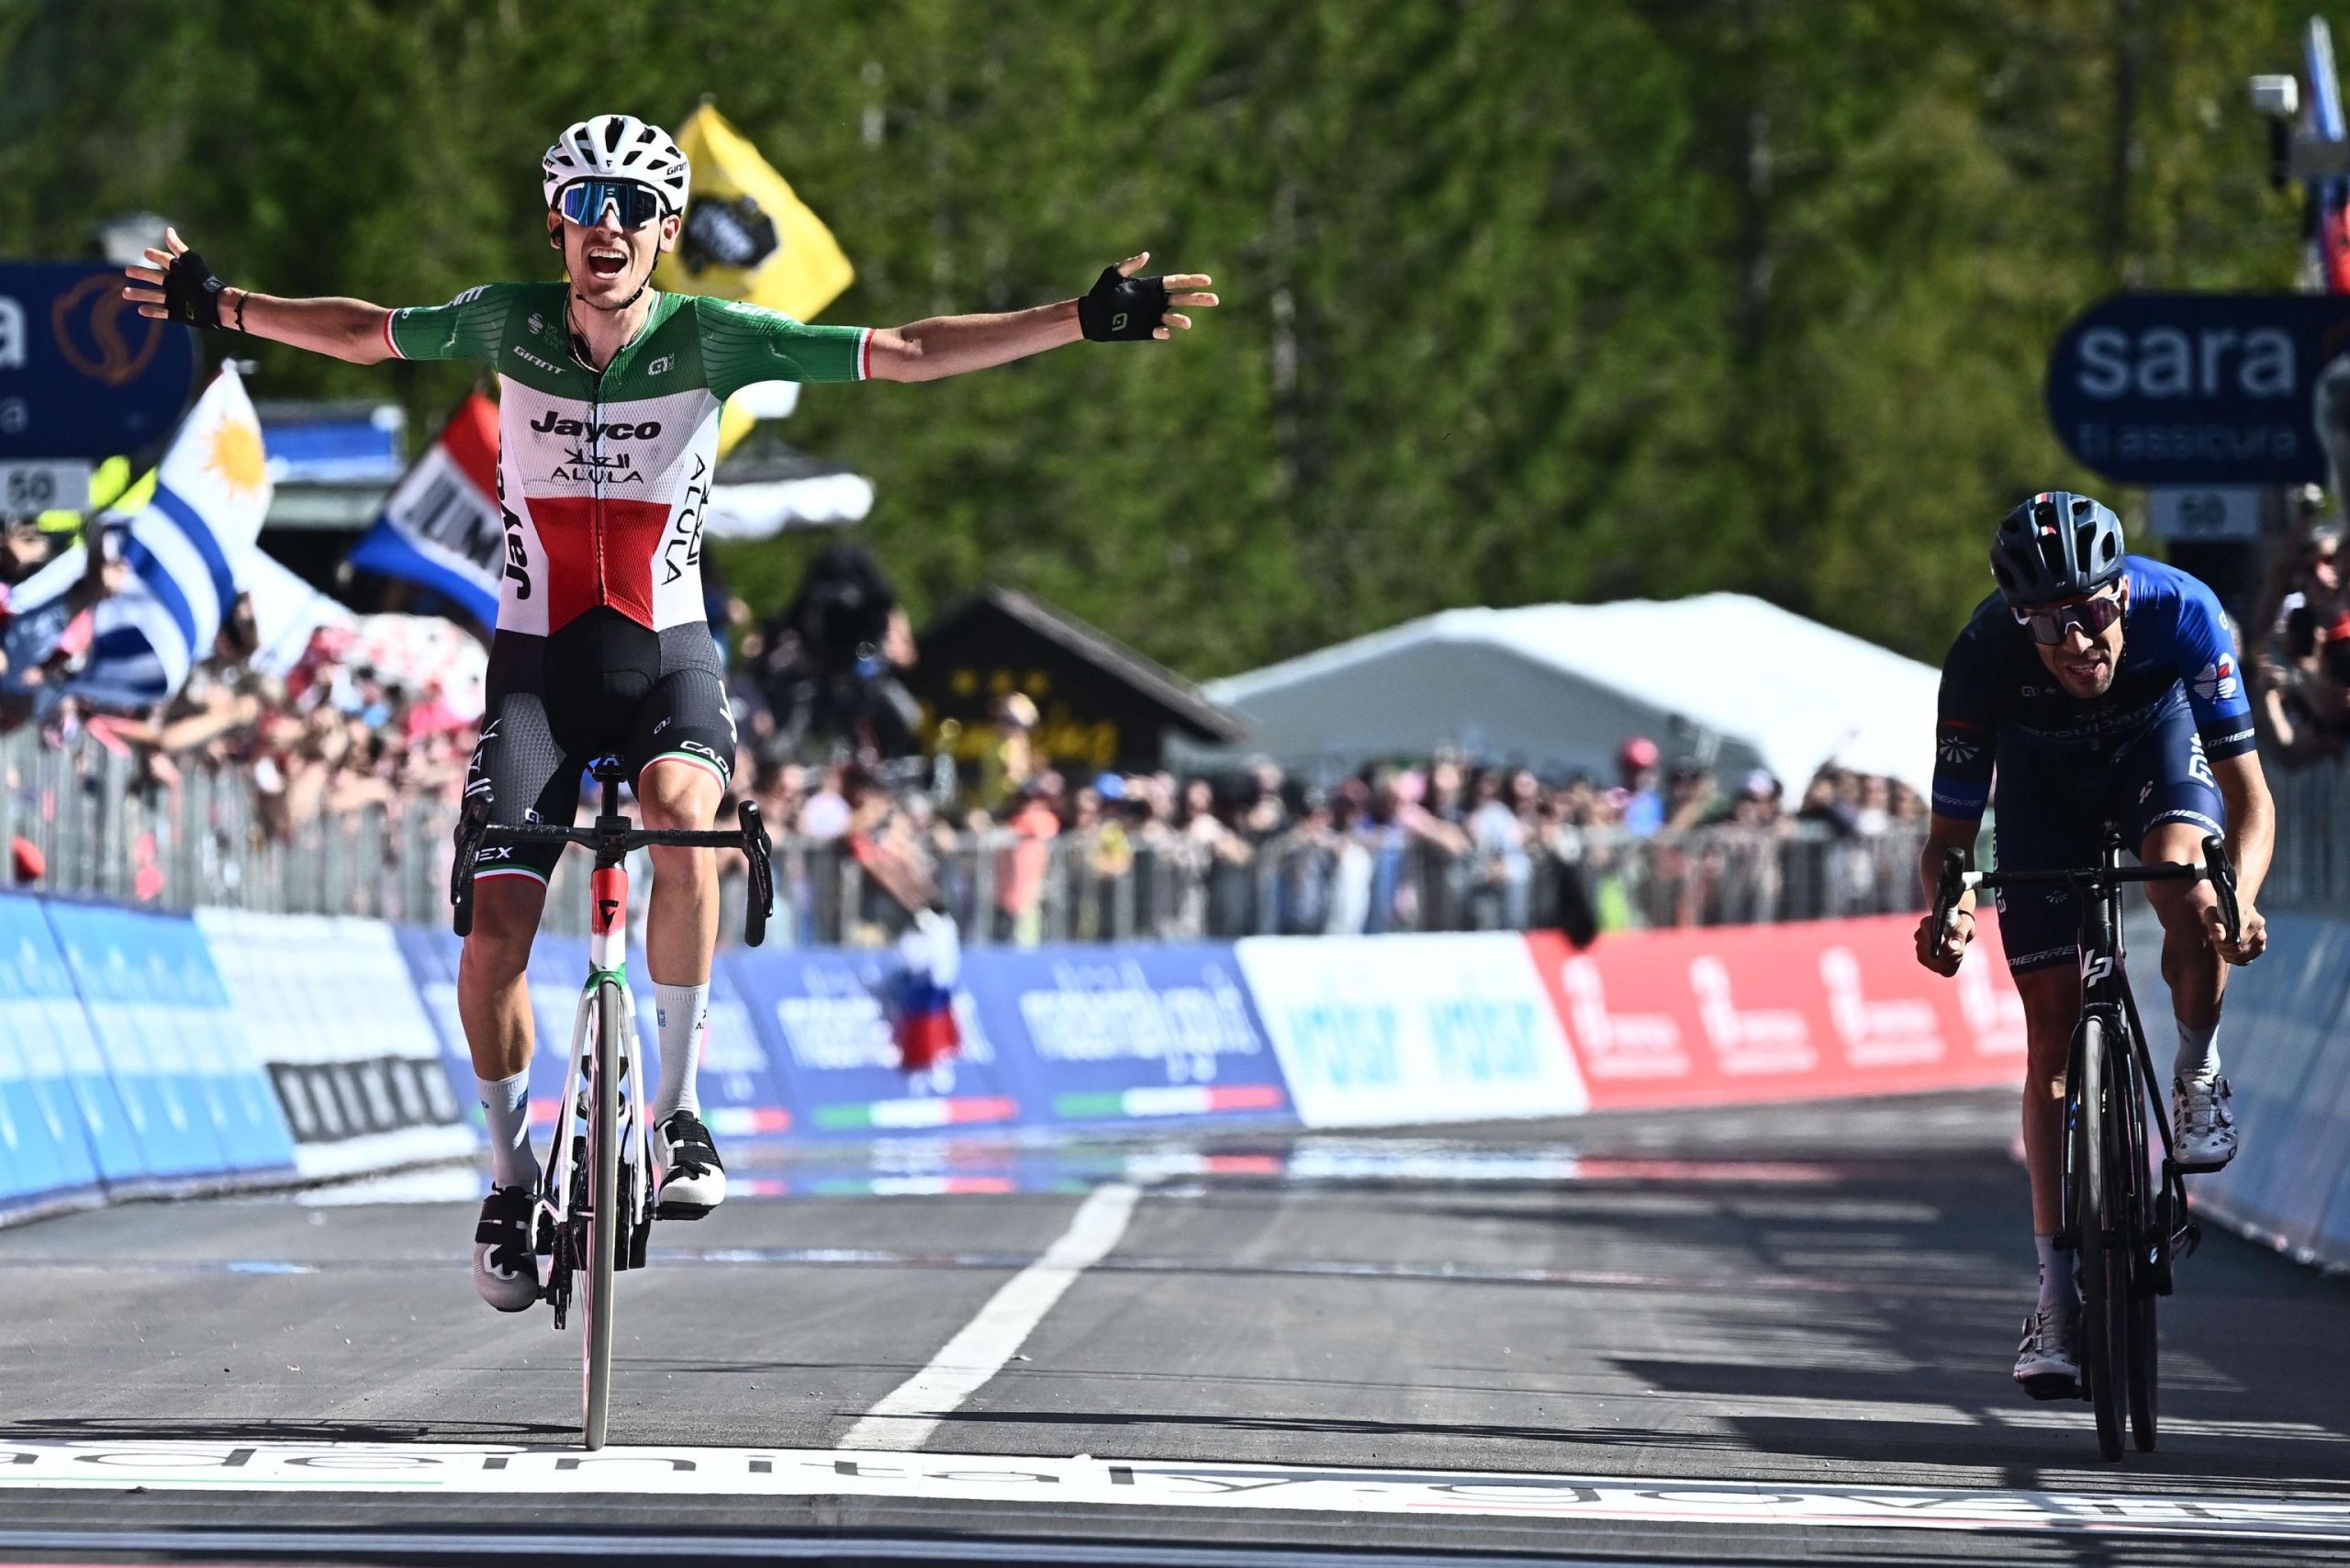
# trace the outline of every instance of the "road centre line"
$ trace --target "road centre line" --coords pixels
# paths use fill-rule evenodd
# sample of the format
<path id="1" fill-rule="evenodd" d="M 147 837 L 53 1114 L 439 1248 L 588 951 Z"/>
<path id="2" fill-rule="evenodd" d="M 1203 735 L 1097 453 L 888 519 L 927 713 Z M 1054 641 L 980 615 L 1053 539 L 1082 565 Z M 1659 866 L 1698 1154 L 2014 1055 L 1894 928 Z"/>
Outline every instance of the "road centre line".
<path id="1" fill-rule="evenodd" d="M 926 1366 L 880 1400 L 840 1439 L 841 1448 L 910 1452 L 922 1449 L 943 1418 L 963 1404 L 1005 1365 L 1079 1275 L 1106 1256 L 1125 1233 L 1140 1192 L 1134 1185 L 1110 1184 L 1095 1189 L 1079 1207 L 1069 1226 L 1043 1256 L 1002 1286 L 972 1319 L 942 1347 Z"/>

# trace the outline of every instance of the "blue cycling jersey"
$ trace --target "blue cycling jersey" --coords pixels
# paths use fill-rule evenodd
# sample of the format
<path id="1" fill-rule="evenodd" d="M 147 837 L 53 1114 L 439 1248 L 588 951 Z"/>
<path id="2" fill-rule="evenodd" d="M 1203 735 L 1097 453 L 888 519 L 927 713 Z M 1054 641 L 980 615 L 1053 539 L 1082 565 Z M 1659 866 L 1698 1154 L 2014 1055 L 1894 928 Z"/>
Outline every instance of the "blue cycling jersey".
<path id="1" fill-rule="evenodd" d="M 1940 693 L 1933 810 L 1939 814 L 1972 821 L 1985 812 L 1998 754 L 2055 755 L 2091 766 L 2107 762 L 2184 706 L 2190 711 L 2205 756 L 2216 761 L 2253 750 L 2255 733 L 2238 666 L 2232 631 L 2210 588 L 2188 575 L 2143 556 L 2124 559 L 2128 593 L 2121 654 L 2112 683 L 2104 696 L 2086 701 L 2070 697 L 2041 661 L 2028 634 L 1996 593 L 1980 604 L 1944 662 Z"/>

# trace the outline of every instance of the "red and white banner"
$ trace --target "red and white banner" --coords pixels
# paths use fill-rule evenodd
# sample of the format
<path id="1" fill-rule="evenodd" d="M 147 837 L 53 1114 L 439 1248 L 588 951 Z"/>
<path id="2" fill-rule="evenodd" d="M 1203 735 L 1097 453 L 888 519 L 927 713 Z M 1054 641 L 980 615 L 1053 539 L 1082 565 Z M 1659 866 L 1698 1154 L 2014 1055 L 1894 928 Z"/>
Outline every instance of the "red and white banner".
<path id="1" fill-rule="evenodd" d="M 499 584 L 509 554 L 503 512 L 498 498 L 498 414 L 497 406 L 478 391 L 468 396 L 386 500 L 384 514 L 352 551 L 350 565 L 417 583 L 460 605 L 485 627 L 497 623 Z"/>
<path id="2" fill-rule="evenodd" d="M 2025 1052 L 2021 1008 L 1988 922 L 1957 980 L 1946 980 L 1918 966 L 1912 952 L 1913 916 L 1618 934 L 1578 953 L 1555 933 L 1534 933 L 1527 938 L 1595 1109 L 1770 1101 L 1962 1088 L 2020 1082 Z"/>

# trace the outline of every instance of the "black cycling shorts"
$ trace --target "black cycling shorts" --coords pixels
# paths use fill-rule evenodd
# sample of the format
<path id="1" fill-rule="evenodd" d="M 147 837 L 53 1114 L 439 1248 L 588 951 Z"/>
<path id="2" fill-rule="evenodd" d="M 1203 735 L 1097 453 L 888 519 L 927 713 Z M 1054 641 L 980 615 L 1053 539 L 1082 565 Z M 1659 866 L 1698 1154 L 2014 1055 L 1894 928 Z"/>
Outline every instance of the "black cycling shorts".
<path id="1" fill-rule="evenodd" d="M 634 781 L 656 760 L 673 758 L 709 768 L 723 783 L 730 781 L 737 741 L 715 643 L 698 622 L 654 632 L 605 607 L 576 618 L 547 638 L 501 630 L 493 641 L 487 663 L 484 723 L 468 771 L 466 796 L 489 795 L 491 824 L 573 823 L 585 772 L 595 758 L 616 754 Z M 485 845 L 477 854 L 476 879 L 511 874 L 548 880 L 564 845 Z"/>
<path id="2" fill-rule="evenodd" d="M 2109 753 L 2077 755 L 2004 749 L 1998 754 L 1994 798 L 1996 863 L 2001 870 L 2046 871 L 2093 865 L 2101 850 L 2101 824 L 2110 819 L 2121 827 L 2125 850 L 2135 856 L 2148 833 L 2165 823 L 2185 823 L 2211 836 L 2225 833 L 2225 807 L 2188 706 L 2182 699 L 2170 705 L 2138 735 Z M 1997 891 L 1998 917 L 2009 968 L 2018 973 L 2076 962 L 2079 915 L 2074 895 L 2065 889 L 2024 888 Z"/>

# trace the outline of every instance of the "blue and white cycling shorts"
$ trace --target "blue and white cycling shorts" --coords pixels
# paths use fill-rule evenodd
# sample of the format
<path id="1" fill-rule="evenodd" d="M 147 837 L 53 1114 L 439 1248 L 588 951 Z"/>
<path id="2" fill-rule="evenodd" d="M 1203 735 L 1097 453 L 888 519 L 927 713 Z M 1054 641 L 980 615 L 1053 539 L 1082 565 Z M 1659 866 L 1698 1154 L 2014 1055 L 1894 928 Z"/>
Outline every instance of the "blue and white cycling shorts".
<path id="1" fill-rule="evenodd" d="M 1996 864 L 2001 870 L 2055 870 L 2094 865 L 2100 851 L 2102 825 L 2109 820 L 2121 823 L 2125 851 L 2135 855 L 2149 831 L 2165 823 L 2187 823 L 2209 834 L 2224 834 L 2225 810 L 2190 709 L 2181 701 L 2116 751 L 2093 754 L 2000 748 L 1994 792 Z M 2010 971 L 2020 973 L 2077 961 L 2078 913 L 2074 894 L 2065 890 L 1999 890 L 1997 898 L 2000 933 Z"/>

